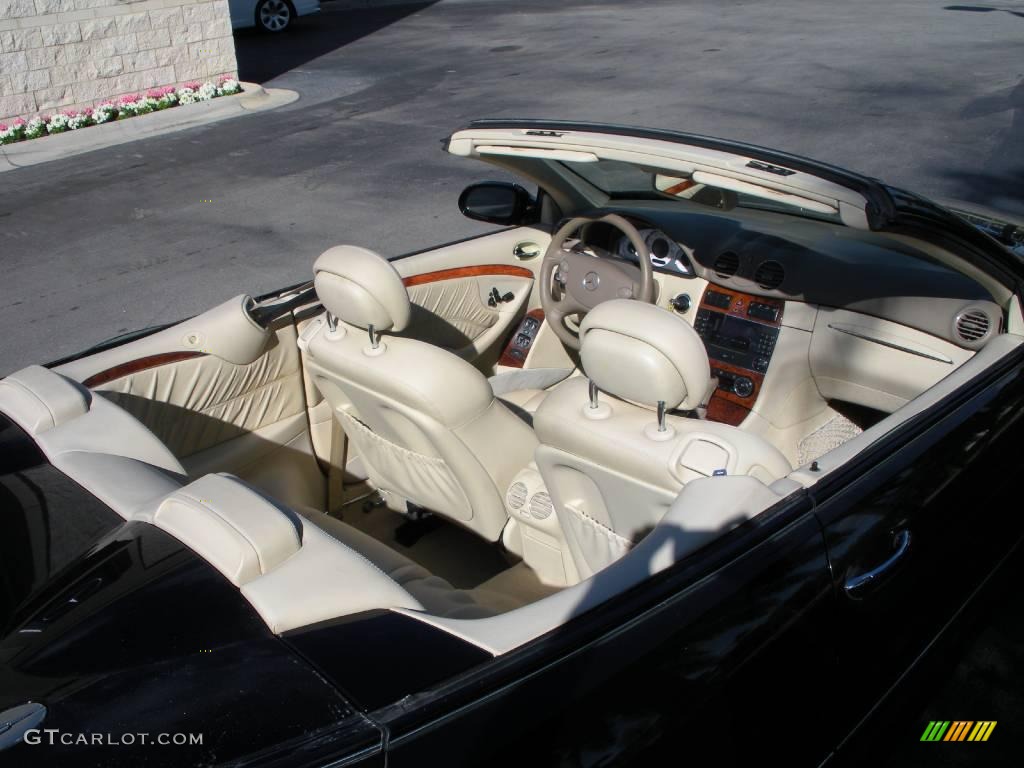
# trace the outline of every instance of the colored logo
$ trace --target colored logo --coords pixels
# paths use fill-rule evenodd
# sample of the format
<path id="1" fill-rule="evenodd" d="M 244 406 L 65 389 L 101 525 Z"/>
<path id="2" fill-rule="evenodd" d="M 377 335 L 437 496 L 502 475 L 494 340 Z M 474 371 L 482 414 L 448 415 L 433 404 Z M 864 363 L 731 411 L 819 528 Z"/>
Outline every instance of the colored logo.
<path id="1" fill-rule="evenodd" d="M 970 741 L 975 742 L 988 741 L 998 721 L 930 721 L 919 741 L 944 741 L 957 742 Z"/>

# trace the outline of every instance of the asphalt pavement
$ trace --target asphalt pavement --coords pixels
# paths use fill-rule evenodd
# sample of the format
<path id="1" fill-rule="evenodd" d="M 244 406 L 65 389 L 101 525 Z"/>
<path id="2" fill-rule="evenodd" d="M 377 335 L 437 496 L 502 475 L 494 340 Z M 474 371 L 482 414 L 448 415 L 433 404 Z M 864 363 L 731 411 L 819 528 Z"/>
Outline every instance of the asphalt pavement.
<path id="1" fill-rule="evenodd" d="M 487 230 L 459 215 L 455 201 L 465 183 L 501 175 L 489 167 L 441 153 L 440 139 L 477 117 L 547 117 L 664 127 L 742 140 L 830 161 L 936 198 L 962 200 L 1024 216 L 1024 2 L 960 6 L 927 0 L 756 0 L 623 0 L 619 2 L 456 0 L 358 10 L 325 0 L 321 15 L 302 19 L 284 36 L 236 32 L 240 78 L 299 92 L 300 100 L 286 107 L 0 174 L 0 374 L 60 357 L 119 333 L 188 316 L 242 292 L 256 294 L 307 278 L 314 258 L 333 244 L 351 242 L 396 255 Z M 992 739 L 1023 732 L 998 712 L 964 708 L 965 703 L 989 701 L 1020 712 L 1023 631 L 1017 604 L 980 632 L 942 690 L 918 717 L 1003 719 Z M 922 753 L 914 745 L 878 759 L 888 765 L 952 764 L 951 751 Z"/>
<path id="2" fill-rule="evenodd" d="M 392 255 L 456 239 L 486 229 L 459 216 L 455 199 L 466 182 L 497 175 L 485 165 L 443 155 L 438 141 L 471 119 L 486 116 L 556 117 L 667 127 L 749 141 L 834 162 L 927 194 L 1024 212 L 1024 4 L 959 6 L 921 0 L 723 2 L 630 0 L 623 2 L 458 1 L 348 11 L 327 0 L 320 15 L 301 19 L 286 35 L 236 34 L 241 78 L 300 92 L 300 101 L 281 109 L 0 174 L 0 374 L 33 362 L 51 360 L 118 333 L 187 316 L 242 291 L 257 293 L 307 277 L 315 256 L 333 244 L 352 241 Z"/>

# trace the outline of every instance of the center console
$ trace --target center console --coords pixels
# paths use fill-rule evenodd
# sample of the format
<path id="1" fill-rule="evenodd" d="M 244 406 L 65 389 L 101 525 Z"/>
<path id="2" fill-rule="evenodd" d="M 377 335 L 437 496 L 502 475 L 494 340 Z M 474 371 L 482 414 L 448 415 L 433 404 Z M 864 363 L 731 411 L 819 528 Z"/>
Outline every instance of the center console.
<path id="1" fill-rule="evenodd" d="M 712 376 L 718 376 L 718 386 L 708 405 L 708 419 L 735 425 L 741 423 L 755 403 L 777 342 L 784 304 L 781 300 L 751 295 L 710 284 L 704 293 L 694 321 L 694 328 L 703 340 L 710 360 Z"/>

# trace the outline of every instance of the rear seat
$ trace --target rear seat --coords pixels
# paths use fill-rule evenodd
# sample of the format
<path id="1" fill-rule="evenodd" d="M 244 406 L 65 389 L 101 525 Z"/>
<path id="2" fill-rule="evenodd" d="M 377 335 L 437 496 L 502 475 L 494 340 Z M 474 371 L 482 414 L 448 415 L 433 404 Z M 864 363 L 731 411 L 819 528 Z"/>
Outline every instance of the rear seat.
<path id="1" fill-rule="evenodd" d="M 51 463 L 128 520 L 141 520 L 162 528 L 195 551 L 235 584 L 276 634 L 327 619 L 377 609 L 407 609 L 455 619 L 479 618 L 517 607 L 488 601 L 488 607 L 480 606 L 468 591 L 458 590 L 384 544 L 317 510 L 304 509 L 300 515 L 229 475 L 207 475 L 189 483 L 184 468 L 162 442 L 138 420 L 106 399 L 95 396 L 79 383 L 40 366 L 32 366 L 0 380 L 0 409 L 34 438 Z"/>

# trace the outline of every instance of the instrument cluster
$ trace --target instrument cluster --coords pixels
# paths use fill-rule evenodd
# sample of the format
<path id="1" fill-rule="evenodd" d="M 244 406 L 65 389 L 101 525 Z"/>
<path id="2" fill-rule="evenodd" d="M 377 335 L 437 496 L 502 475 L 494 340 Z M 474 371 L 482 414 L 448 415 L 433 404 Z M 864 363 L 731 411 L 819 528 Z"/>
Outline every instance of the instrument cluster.
<path id="1" fill-rule="evenodd" d="M 677 242 L 657 229 L 639 229 L 639 234 L 643 239 L 650 253 L 650 259 L 653 267 L 658 270 L 690 276 L 695 274 L 688 254 Z M 629 238 L 623 235 L 618 241 L 615 251 L 619 257 L 634 263 L 638 263 L 637 253 Z"/>

